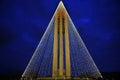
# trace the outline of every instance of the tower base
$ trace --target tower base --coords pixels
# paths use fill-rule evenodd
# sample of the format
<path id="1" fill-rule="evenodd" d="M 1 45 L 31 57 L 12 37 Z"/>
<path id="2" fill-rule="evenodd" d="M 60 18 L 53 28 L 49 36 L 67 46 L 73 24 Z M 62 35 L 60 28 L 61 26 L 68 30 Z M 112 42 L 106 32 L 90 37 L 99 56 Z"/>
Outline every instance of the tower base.
<path id="1" fill-rule="evenodd" d="M 45 77 L 33 78 L 22 77 L 21 80 L 104 80 L 102 78 L 100 79 L 90 78 L 86 78 L 74 77 Z"/>

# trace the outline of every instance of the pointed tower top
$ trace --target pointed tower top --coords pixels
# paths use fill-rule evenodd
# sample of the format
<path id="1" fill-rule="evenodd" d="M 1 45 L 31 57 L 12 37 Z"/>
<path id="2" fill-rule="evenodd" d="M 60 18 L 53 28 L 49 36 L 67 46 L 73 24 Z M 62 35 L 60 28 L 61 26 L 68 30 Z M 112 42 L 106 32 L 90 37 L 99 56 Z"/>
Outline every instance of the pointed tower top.
<path id="1" fill-rule="evenodd" d="M 60 10 L 63 11 L 69 16 L 67 11 L 62 1 L 63 0 L 60 0 L 59 4 L 54 14 L 56 14 L 56 12 Z"/>
<path id="2" fill-rule="evenodd" d="M 60 0 L 58 7 L 62 6 L 63 8 L 64 6 L 64 5 L 62 1 L 63 0 Z"/>

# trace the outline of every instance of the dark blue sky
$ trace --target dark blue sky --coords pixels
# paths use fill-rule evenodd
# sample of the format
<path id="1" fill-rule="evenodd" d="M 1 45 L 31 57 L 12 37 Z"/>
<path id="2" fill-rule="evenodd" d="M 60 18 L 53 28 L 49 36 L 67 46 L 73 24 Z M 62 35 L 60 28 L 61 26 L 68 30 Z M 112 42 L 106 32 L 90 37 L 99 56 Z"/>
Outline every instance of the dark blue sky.
<path id="1" fill-rule="evenodd" d="M 0 74 L 7 73 L 12 73 L 23 72 L 40 40 L 51 19 L 56 8 L 59 2 L 59 0 L 0 0 Z M 120 72 L 120 1 L 118 0 L 63 0 L 63 2 L 77 29 L 81 36 L 89 51 L 100 71 L 105 72 Z"/>

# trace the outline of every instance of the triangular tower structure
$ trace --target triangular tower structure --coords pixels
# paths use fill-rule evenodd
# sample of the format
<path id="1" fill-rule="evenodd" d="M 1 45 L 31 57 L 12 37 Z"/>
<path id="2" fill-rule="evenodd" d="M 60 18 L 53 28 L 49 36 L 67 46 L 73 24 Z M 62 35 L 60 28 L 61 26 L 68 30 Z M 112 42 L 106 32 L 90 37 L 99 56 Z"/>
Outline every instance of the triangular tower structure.
<path id="1" fill-rule="evenodd" d="M 62 78 L 60 79 L 65 79 L 70 78 L 68 79 L 75 78 L 73 79 L 78 78 L 98 78 L 102 77 L 92 58 L 89 53 L 80 36 L 75 27 L 62 2 L 61 0 L 60 2 L 45 32 L 31 59 L 24 72 L 21 79 L 23 80 L 38 79 L 36 80 L 47 78 L 53 79 L 57 79 Z"/>

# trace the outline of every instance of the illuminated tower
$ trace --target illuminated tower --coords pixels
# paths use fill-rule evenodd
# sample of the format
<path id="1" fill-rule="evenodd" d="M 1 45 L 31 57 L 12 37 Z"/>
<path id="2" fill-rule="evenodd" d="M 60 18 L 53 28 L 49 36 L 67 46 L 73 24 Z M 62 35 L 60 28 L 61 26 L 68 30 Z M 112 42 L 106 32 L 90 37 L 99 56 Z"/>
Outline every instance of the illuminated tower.
<path id="1" fill-rule="evenodd" d="M 21 79 L 23 80 L 38 79 L 36 80 L 43 79 L 69 79 L 74 78 L 72 79 L 85 78 L 97 78 L 102 77 L 93 60 L 83 42 L 74 25 L 63 4 L 61 0 L 52 18 L 39 44 L 32 57 L 23 74 Z"/>

